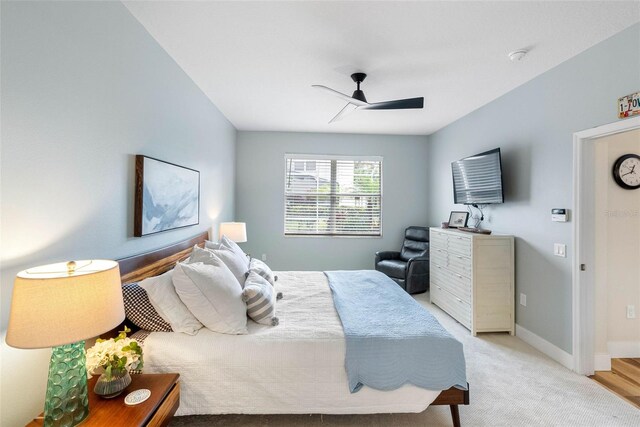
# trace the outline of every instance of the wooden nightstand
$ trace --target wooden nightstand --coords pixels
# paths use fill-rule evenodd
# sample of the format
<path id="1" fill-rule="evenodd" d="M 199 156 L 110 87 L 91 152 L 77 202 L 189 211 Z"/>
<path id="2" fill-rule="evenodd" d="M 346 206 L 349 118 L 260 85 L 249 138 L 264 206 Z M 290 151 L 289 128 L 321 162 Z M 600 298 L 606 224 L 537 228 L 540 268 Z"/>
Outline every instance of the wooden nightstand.
<path id="1" fill-rule="evenodd" d="M 81 426 L 104 426 L 115 427 L 120 426 L 135 427 L 150 426 L 148 427 L 166 426 L 177 410 L 180 402 L 180 393 L 179 374 L 134 374 L 132 378 L 132 382 L 122 394 L 112 399 L 104 399 L 92 392 L 98 376 L 94 377 L 88 381 L 89 409 L 89 415 Z M 142 403 L 134 406 L 129 406 L 124 403 L 125 396 L 132 391 L 143 388 L 149 389 L 151 393 L 149 399 Z M 33 420 L 28 426 L 43 426 L 43 418 Z"/>

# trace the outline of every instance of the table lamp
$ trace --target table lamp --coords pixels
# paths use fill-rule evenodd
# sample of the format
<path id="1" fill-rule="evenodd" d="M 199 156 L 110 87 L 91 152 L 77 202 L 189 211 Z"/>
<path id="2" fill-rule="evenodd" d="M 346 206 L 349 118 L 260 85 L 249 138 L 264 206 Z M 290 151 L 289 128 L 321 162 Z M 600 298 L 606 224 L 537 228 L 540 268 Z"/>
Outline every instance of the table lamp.
<path id="1" fill-rule="evenodd" d="M 95 337 L 118 326 L 125 319 L 118 262 L 109 260 L 85 260 L 41 266 L 25 270 L 17 274 L 14 284 L 10 315 L 6 338 L 7 344 L 13 347 L 27 349 L 53 347 L 50 363 L 44 412 L 44 426 L 74 426 L 82 422 L 89 414 L 87 388 L 87 377 L 84 346 L 84 340 Z"/>
<path id="2" fill-rule="evenodd" d="M 219 233 L 219 238 L 221 239 L 223 235 L 233 241 L 237 243 L 247 242 L 246 223 L 242 222 L 224 222 L 220 224 Z"/>

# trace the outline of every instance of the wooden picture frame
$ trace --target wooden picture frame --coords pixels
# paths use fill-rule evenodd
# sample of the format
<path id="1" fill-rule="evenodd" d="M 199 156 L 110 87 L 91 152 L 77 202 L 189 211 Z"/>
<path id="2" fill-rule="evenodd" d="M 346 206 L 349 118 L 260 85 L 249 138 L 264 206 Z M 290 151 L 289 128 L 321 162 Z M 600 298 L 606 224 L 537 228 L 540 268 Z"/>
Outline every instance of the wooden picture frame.
<path id="1" fill-rule="evenodd" d="M 462 228 L 467 226 L 468 216 L 469 218 L 469 212 L 457 211 L 453 211 L 450 213 L 449 224 L 449 228 Z"/>
<path id="2" fill-rule="evenodd" d="M 135 189 L 134 224 L 134 236 L 138 237 L 195 225 L 199 225 L 200 197 L 200 171 L 143 155 L 136 155 Z"/>

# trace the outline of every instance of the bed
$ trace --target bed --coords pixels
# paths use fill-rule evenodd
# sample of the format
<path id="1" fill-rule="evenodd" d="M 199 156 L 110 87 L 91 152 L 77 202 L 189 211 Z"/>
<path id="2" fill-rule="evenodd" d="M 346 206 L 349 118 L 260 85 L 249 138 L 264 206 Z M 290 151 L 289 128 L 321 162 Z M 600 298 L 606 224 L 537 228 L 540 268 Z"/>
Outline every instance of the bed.
<path id="1" fill-rule="evenodd" d="M 249 322 L 249 335 L 225 335 L 203 329 L 193 336 L 170 332 L 153 332 L 144 338 L 145 358 L 145 373 L 178 372 L 181 376 L 181 403 L 177 415 L 207 414 L 264 414 L 287 413 L 359 414 L 380 413 L 422 412 L 430 405 L 450 405 L 454 427 L 460 425 L 458 405 L 469 403 L 469 391 L 453 387 L 443 391 L 433 391 L 407 384 L 395 390 L 385 391 L 364 387 L 356 393 L 350 393 L 345 366 L 345 337 L 340 319 L 334 307 L 331 292 L 323 272 L 278 272 L 277 290 L 286 296 L 278 302 L 277 311 L 280 323 L 276 328 Z M 122 282 L 129 283 L 160 274 L 172 268 L 176 262 L 188 257 L 194 244 L 203 247 L 209 233 L 203 233 L 192 238 L 158 250 L 119 260 Z"/>

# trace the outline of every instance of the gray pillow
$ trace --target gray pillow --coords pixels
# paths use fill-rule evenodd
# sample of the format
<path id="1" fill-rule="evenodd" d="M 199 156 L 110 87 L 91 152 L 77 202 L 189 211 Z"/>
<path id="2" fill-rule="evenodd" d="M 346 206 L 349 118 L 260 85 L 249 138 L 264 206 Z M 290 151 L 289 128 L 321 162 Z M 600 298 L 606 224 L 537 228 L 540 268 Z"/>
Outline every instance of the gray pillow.
<path id="1" fill-rule="evenodd" d="M 276 297 L 273 286 L 269 284 L 266 280 L 254 271 L 251 271 L 248 276 L 242 294 L 242 298 L 245 302 L 247 306 L 247 315 L 254 321 L 260 324 L 275 326 L 279 324 L 279 319 L 275 315 L 275 311 Z"/>

